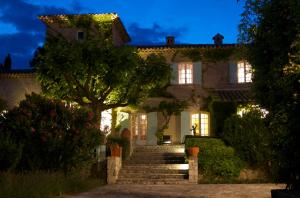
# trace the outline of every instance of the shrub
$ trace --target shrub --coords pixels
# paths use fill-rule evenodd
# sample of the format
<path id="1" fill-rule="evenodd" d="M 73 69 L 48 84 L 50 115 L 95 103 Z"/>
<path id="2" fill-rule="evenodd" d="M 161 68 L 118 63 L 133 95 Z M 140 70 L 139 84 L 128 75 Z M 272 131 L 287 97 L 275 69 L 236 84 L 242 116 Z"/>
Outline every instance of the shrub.
<path id="1" fill-rule="evenodd" d="M 233 115 L 225 121 L 222 137 L 224 141 L 235 149 L 238 155 L 242 160 L 247 161 L 250 165 L 254 166 L 258 166 L 266 164 L 270 158 L 271 149 L 270 149 L 271 135 L 265 125 L 264 120 L 262 117 L 262 113 L 258 110 L 253 109 L 250 111 L 245 113 L 242 117 L 238 115 Z"/>
<path id="2" fill-rule="evenodd" d="M 203 171 L 204 175 L 212 175 L 224 177 L 235 177 L 239 175 L 240 171 L 244 165 L 243 161 L 238 157 L 236 156 L 233 148 L 226 146 L 222 140 L 214 138 L 187 138 L 185 143 L 186 147 L 198 146 L 200 150 L 198 156 L 199 168 Z"/>
<path id="3" fill-rule="evenodd" d="M 0 121 L 0 146 L 1 150 L 0 167 L 3 170 L 11 169 L 22 170 L 63 170 L 67 172 L 74 168 L 85 165 L 93 160 L 93 151 L 99 140 L 100 136 L 100 132 L 94 128 L 94 123 L 93 118 L 89 112 L 85 109 L 69 108 L 59 101 L 55 100 L 50 100 L 36 94 L 27 95 L 25 100 L 21 101 L 19 107 L 14 108 L 2 117 Z M 12 156 L 11 153 L 17 153 Z"/>

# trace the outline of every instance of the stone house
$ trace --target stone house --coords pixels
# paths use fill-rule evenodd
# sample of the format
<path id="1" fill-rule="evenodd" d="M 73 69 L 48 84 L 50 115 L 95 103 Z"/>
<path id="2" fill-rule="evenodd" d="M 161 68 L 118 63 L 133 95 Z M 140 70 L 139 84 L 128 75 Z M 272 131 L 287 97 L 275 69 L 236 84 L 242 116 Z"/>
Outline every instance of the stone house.
<path id="1" fill-rule="evenodd" d="M 236 104 L 250 102 L 251 66 L 245 60 L 238 58 L 239 45 L 235 44 L 224 44 L 222 35 L 218 34 L 213 37 L 213 44 L 177 44 L 174 37 L 170 36 L 166 38 L 166 43 L 159 45 L 150 45 L 136 46 L 141 56 L 144 57 L 152 53 L 156 53 L 163 54 L 172 68 L 172 78 L 168 87 L 167 91 L 174 99 L 187 101 L 188 105 L 180 114 L 171 116 L 168 127 L 164 132 L 167 141 L 174 144 L 183 142 L 186 135 L 192 135 L 194 131 L 196 136 L 214 136 L 218 134 L 220 123 L 223 122 L 226 116 L 219 118 L 216 115 L 219 110 L 213 111 L 210 107 L 213 101 L 219 102 L 219 106 L 229 104 L 234 104 L 234 111 L 236 111 Z M 114 132 L 114 126 L 119 125 L 123 128 L 130 129 L 135 144 L 140 145 L 153 145 L 157 144 L 156 132 L 163 125 L 163 117 L 161 112 L 147 112 L 142 108 L 138 109 L 120 108 L 109 111 L 103 113 L 102 125 L 109 125 Z M 20 71 L 18 72 L 0 73 L 0 97 L 8 101 L 10 108 L 15 105 L 24 97 L 24 93 L 36 92 L 39 93 L 41 89 L 34 77 L 34 72 L 25 73 Z M 50 16 L 40 16 L 40 20 L 42 20 L 47 27 L 47 36 L 59 34 L 70 40 L 84 40 L 86 35 L 83 29 L 66 25 L 66 15 L 52 15 Z M 125 45 L 130 41 L 130 37 L 120 19 L 116 14 L 92 14 L 91 17 L 107 17 L 113 19 L 111 37 L 115 45 Z M 143 105 L 157 105 L 159 102 L 168 99 L 158 96 L 147 99 Z M 79 18 L 85 15 L 73 15 Z"/>

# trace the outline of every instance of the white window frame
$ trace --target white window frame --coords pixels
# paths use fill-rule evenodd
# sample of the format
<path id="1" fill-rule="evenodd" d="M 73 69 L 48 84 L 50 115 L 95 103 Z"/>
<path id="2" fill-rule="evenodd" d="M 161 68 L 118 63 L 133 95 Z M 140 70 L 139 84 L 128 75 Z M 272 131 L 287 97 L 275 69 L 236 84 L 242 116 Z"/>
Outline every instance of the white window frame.
<path id="1" fill-rule="evenodd" d="M 186 63 L 179 63 L 178 66 L 178 84 L 193 84 L 193 64 L 188 62 L 184 62 Z"/>
<path id="2" fill-rule="evenodd" d="M 252 66 L 246 61 L 239 61 L 237 64 L 237 82 L 240 83 L 248 83 L 252 82 Z"/>
<path id="3" fill-rule="evenodd" d="M 201 111 L 202 112 L 192 113 L 191 116 L 191 125 L 192 127 L 195 123 L 195 118 L 197 123 L 196 134 L 196 135 L 201 136 L 210 136 L 210 114 L 209 112 Z M 207 122 L 204 122 L 205 121 Z"/>

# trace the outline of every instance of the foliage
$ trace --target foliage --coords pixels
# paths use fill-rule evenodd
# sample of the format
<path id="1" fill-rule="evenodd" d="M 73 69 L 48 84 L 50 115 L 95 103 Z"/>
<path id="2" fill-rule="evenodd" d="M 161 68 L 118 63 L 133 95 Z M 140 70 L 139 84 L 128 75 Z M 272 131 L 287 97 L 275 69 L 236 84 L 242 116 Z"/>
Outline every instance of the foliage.
<path id="1" fill-rule="evenodd" d="M 75 102 L 82 106 L 90 107 L 99 119 L 101 115 L 100 112 L 109 109 L 138 104 L 149 95 L 152 89 L 163 87 L 169 82 L 171 71 L 163 56 L 151 54 L 143 60 L 138 54 L 137 49 L 126 45 L 118 46 L 114 45 L 111 36 L 111 30 L 109 38 L 103 31 L 91 31 L 94 29 L 90 25 L 95 23 L 102 24 L 100 20 L 95 22 L 93 16 L 85 16 L 84 21 L 91 22 L 84 25 L 87 34 L 87 38 L 82 41 L 68 41 L 62 36 L 50 37 L 45 44 L 44 48 L 32 61 L 36 70 L 44 93 L 59 99 Z M 78 26 L 82 19 L 79 18 L 74 26 Z M 106 20 L 104 20 L 102 25 L 107 26 Z"/>
<path id="2" fill-rule="evenodd" d="M 66 173 L 75 168 L 87 165 L 93 161 L 94 157 L 93 149 L 95 148 L 100 138 L 100 133 L 95 127 L 95 119 L 92 113 L 82 109 L 69 108 L 59 101 L 54 100 L 50 100 L 36 94 L 27 95 L 25 100 L 21 101 L 19 107 L 16 107 L 3 116 L 0 121 L 0 145 L 1 151 L 0 166 L 1 170 L 64 170 Z"/>
<path id="3" fill-rule="evenodd" d="M 225 120 L 231 116 L 231 115 L 236 113 L 236 111 L 237 105 L 233 102 L 225 102 L 213 100 L 212 99 L 209 103 L 208 107 L 210 112 L 211 112 L 211 130 L 212 130 L 214 135 L 216 136 L 220 136 L 223 130 Z"/>
<path id="4" fill-rule="evenodd" d="M 164 121 L 163 119 L 163 123 L 159 129 L 157 130 L 156 135 L 157 138 L 159 143 L 162 143 L 163 136 L 164 130 L 166 130 L 167 129 L 172 115 L 179 115 L 187 106 L 187 102 L 185 101 L 173 100 L 171 101 L 161 101 L 158 106 L 154 107 L 146 106 L 142 107 L 148 112 L 159 112 L 162 114 Z"/>
<path id="5" fill-rule="evenodd" d="M 110 135 L 107 138 L 107 142 L 108 146 L 112 145 L 117 144 L 122 147 L 122 157 L 123 159 L 127 159 L 129 157 L 130 153 L 130 143 L 128 139 L 126 138 L 118 137 Z"/>
<path id="6" fill-rule="evenodd" d="M 62 196 L 64 194 L 83 192 L 101 185 L 102 183 L 99 182 L 99 179 L 94 178 L 90 178 L 86 175 L 78 172 L 65 176 L 62 172 L 51 172 L 39 171 L 37 172 L 31 172 L 21 173 L 17 174 L 9 172 L 0 172 L 0 197 L 3 198 L 11 197 L 16 198 L 22 198 L 26 197 L 35 198 L 46 198 Z"/>
<path id="7" fill-rule="evenodd" d="M 272 132 L 274 156 L 273 168 L 278 170 L 280 182 L 286 182 L 289 189 L 300 189 L 300 151 L 297 146 L 300 140 L 299 130 L 300 132 L 299 102 L 300 56 L 300 4 L 299 0 L 266 0 L 262 1 L 254 0 L 245 0 L 245 11 L 240 25 L 241 33 L 240 40 L 245 43 L 251 42 L 248 51 L 248 58 L 254 70 L 254 76 L 253 80 L 255 99 L 261 106 L 269 111 L 268 120 L 268 126 Z"/>
<path id="8" fill-rule="evenodd" d="M 230 57 L 231 56 L 236 53 L 235 49 L 233 48 L 221 48 L 217 47 L 219 48 L 207 48 L 199 50 L 200 49 L 191 49 L 177 50 L 174 54 L 172 58 L 173 61 L 176 57 L 177 57 L 182 55 L 189 58 L 194 62 L 201 61 L 208 62 L 212 62 L 227 61 Z"/>
<path id="9" fill-rule="evenodd" d="M 270 149 L 271 141 L 271 136 L 270 132 L 266 126 L 262 113 L 259 110 L 253 109 L 248 112 L 244 113 L 242 117 L 238 115 L 233 115 L 225 121 L 224 129 L 222 135 L 222 139 L 236 150 L 237 155 L 243 160 L 247 162 L 253 166 L 267 166 L 270 160 L 271 148 Z"/>
<path id="10" fill-rule="evenodd" d="M 222 177 L 233 178 L 239 176 L 241 170 L 244 166 L 243 162 L 240 158 L 236 156 L 233 148 L 226 146 L 222 140 L 214 138 L 193 138 L 191 137 L 186 139 L 185 146 L 187 148 L 195 146 L 199 147 L 199 152 L 198 157 L 199 167 L 203 172 L 205 176 L 209 176 L 213 175 L 218 177 Z"/>

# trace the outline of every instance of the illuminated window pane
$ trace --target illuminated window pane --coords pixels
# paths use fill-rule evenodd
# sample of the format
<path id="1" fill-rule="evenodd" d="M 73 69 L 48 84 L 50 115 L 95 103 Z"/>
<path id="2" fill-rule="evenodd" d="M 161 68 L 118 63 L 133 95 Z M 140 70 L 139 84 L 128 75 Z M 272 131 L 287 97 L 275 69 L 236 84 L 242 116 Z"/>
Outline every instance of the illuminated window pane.
<path id="1" fill-rule="evenodd" d="M 195 130 L 197 136 L 198 134 L 199 136 L 199 126 L 200 128 L 199 121 L 199 114 L 192 114 L 192 126 L 196 127 L 196 132 Z"/>
<path id="2" fill-rule="evenodd" d="M 186 63 L 182 64 L 179 64 L 178 67 L 178 74 L 179 84 L 192 84 L 193 80 L 193 77 L 192 79 L 193 73 L 192 64 Z"/>
<path id="3" fill-rule="evenodd" d="M 140 132 L 141 138 L 142 140 L 146 139 L 147 123 L 147 116 L 145 114 L 141 114 L 143 115 L 140 115 L 140 121 L 139 119 L 140 123 L 139 124 L 140 128 Z"/>
<path id="4" fill-rule="evenodd" d="M 250 64 L 246 62 L 239 62 L 237 66 L 238 83 L 241 83 L 252 82 L 252 68 Z"/>
<path id="5" fill-rule="evenodd" d="M 201 136 L 208 136 L 208 131 L 209 131 L 208 129 L 209 125 L 208 114 L 204 113 L 201 113 L 200 116 L 201 127 L 200 128 L 201 132 Z"/>

